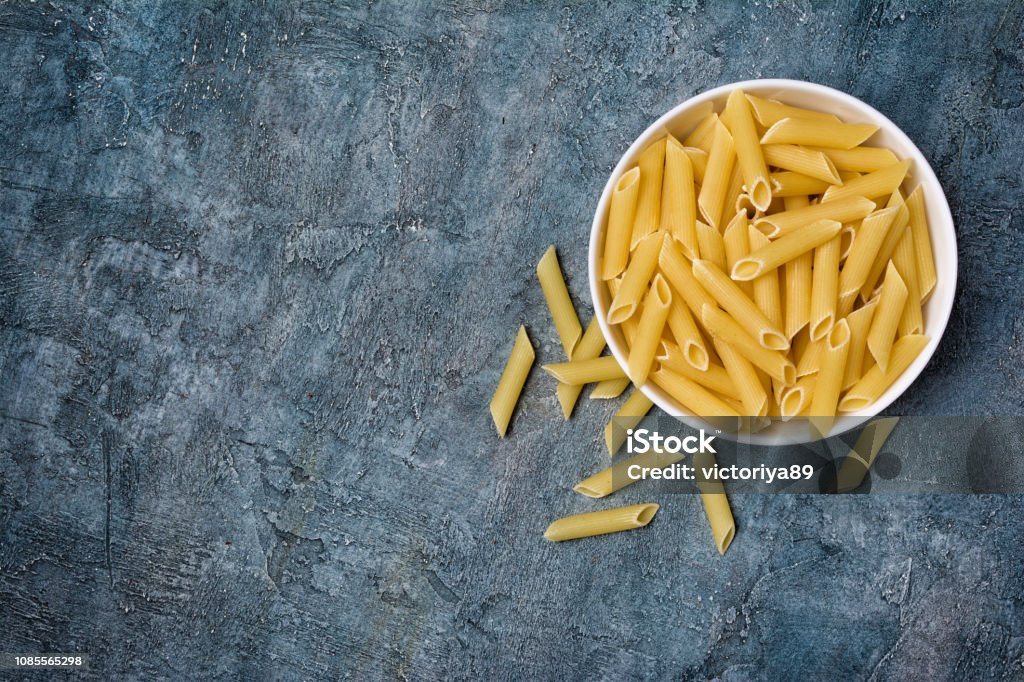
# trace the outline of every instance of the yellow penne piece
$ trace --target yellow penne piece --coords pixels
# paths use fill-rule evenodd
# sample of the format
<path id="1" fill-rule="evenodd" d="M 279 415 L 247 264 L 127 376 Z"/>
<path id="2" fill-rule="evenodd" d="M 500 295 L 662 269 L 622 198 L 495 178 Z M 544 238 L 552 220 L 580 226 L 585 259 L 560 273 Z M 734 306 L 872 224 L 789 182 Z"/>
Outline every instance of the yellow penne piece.
<path id="1" fill-rule="evenodd" d="M 787 118 L 805 118 L 837 123 L 841 122 L 839 118 L 834 115 L 784 104 L 776 100 L 762 98 L 748 93 L 746 96 L 759 123 L 765 128 L 769 128 L 780 120 Z"/>
<path id="2" fill-rule="evenodd" d="M 738 164 L 734 164 L 729 180 L 723 203 L 722 214 L 720 219 L 721 223 L 717 227 L 721 231 L 721 224 L 729 223 L 736 212 L 749 210 L 752 214 L 755 210 L 749 196 L 744 194 L 744 188 L 742 172 Z"/>
<path id="3" fill-rule="evenodd" d="M 661 221 L 662 228 L 668 231 L 682 246 L 686 254 L 692 258 L 697 257 L 698 251 L 696 229 L 696 195 L 692 163 L 684 148 L 673 136 L 669 135 L 667 139 L 664 176 L 662 192 Z"/>
<path id="4" fill-rule="evenodd" d="M 729 223 L 723 235 L 723 242 L 725 250 L 726 262 L 725 272 L 731 272 L 736 262 L 748 256 L 750 252 L 748 224 L 748 218 L 745 212 L 739 212 Z M 753 291 L 752 284 L 748 281 L 743 281 L 739 283 L 740 289 L 749 297 L 753 298 Z"/>
<path id="5" fill-rule="evenodd" d="M 695 317 L 699 316 L 704 305 L 716 305 L 714 301 L 692 274 L 692 264 L 683 257 L 678 244 L 670 240 L 662 249 L 659 258 L 659 269 L 672 287 L 675 294 L 679 295 L 686 303 Z"/>
<path id="6" fill-rule="evenodd" d="M 628 430 L 638 425 L 643 419 L 653 406 L 653 402 L 643 393 L 638 388 L 634 390 L 606 426 L 604 436 L 609 455 L 613 457 L 626 440 Z"/>
<path id="7" fill-rule="evenodd" d="M 850 350 L 848 355 L 846 368 L 842 384 L 842 390 L 848 389 L 860 379 L 863 373 L 867 337 L 877 302 L 872 302 L 850 313 L 846 318 L 850 331 Z"/>
<path id="8" fill-rule="evenodd" d="M 694 178 L 698 184 L 703 182 L 706 171 L 708 156 L 708 152 L 696 147 L 683 147 L 684 150 L 691 164 Z"/>
<path id="9" fill-rule="evenodd" d="M 567 289 L 554 246 L 550 246 L 538 264 L 536 270 L 538 279 L 554 323 L 567 358 L 572 358 L 573 351 L 582 336 L 582 328 Z"/>
<path id="10" fill-rule="evenodd" d="M 798 378 L 817 373 L 820 368 L 820 361 L 821 353 L 826 342 L 825 338 L 817 341 L 809 341 L 809 335 L 810 333 L 808 329 L 806 336 L 809 342 L 795 355 L 797 361 L 796 366 L 796 375 Z"/>
<path id="11" fill-rule="evenodd" d="M 810 197 L 805 195 L 801 195 L 799 196 L 795 196 L 783 197 L 783 203 L 784 211 L 793 211 L 797 209 L 804 208 L 810 205 Z"/>
<path id="12" fill-rule="evenodd" d="M 792 339 L 809 323 L 810 315 L 810 301 L 812 277 L 813 252 L 809 251 L 784 264 L 783 278 L 785 290 L 784 305 L 784 326 L 786 337 Z"/>
<path id="13" fill-rule="evenodd" d="M 891 261 L 887 268 L 881 293 L 868 335 L 867 342 L 868 349 L 883 373 L 886 372 L 889 364 L 890 354 L 897 331 L 900 318 L 908 296 L 908 289 Z"/>
<path id="14" fill-rule="evenodd" d="M 613 356 L 603 356 L 597 358 L 549 364 L 541 366 L 546 372 L 561 382 L 570 385 L 579 385 L 612 379 L 623 378 L 626 374 Z"/>
<path id="15" fill-rule="evenodd" d="M 627 375 L 635 385 L 642 386 L 645 382 L 653 364 L 656 350 L 669 314 L 672 298 L 669 286 L 663 277 L 659 274 L 654 277 L 645 300 L 642 314 L 634 343 L 630 349 L 627 365 Z"/>
<path id="16" fill-rule="evenodd" d="M 762 211 L 767 210 L 772 198 L 772 190 L 768 180 L 768 171 L 759 141 L 749 103 L 742 91 L 738 89 L 729 94 L 723 115 L 727 118 L 730 131 L 733 137 L 737 164 L 741 171 L 746 192 L 756 209 Z"/>
<path id="17" fill-rule="evenodd" d="M 661 366 L 685 377 L 707 389 L 727 398 L 739 401 L 740 393 L 723 367 L 709 363 L 706 369 L 702 370 L 696 368 L 682 356 L 681 350 L 675 344 L 667 343 L 667 356 L 661 360 Z"/>
<path id="18" fill-rule="evenodd" d="M 934 260 L 922 187 L 918 186 L 907 198 L 906 203 L 909 210 L 910 222 L 915 252 L 920 295 L 923 301 L 929 295 L 934 288 L 937 280 Z"/>
<path id="19" fill-rule="evenodd" d="M 653 470 L 665 469 L 680 461 L 685 457 L 684 453 L 672 453 L 651 449 L 653 450 L 624 459 L 578 483 L 573 489 L 577 493 L 596 499 L 603 498 L 628 486 L 637 481 L 643 479 L 631 477 L 631 473 L 638 473 L 644 469 Z"/>
<path id="20" fill-rule="evenodd" d="M 772 324 L 778 328 L 785 330 L 785 323 L 783 312 L 778 270 L 772 270 L 765 273 L 753 280 L 753 299 L 758 308 L 762 311 Z M 770 240 L 752 226 L 748 226 L 748 243 L 751 251 L 756 251 L 764 248 L 770 244 Z"/>
<path id="21" fill-rule="evenodd" d="M 723 236 L 717 229 L 697 220 L 696 230 L 701 258 L 710 261 L 720 268 L 723 269 L 727 267 L 727 260 Z"/>
<path id="22" fill-rule="evenodd" d="M 889 359 L 888 368 L 884 371 L 877 364 L 871 367 L 864 375 L 842 398 L 838 406 L 839 412 L 856 412 L 867 408 L 878 399 L 913 362 L 928 343 L 928 337 L 923 335 L 911 335 L 900 338 L 893 344 Z"/>
<path id="23" fill-rule="evenodd" d="M 878 211 L 864 218 L 858 231 L 857 238 L 840 274 L 839 283 L 839 291 L 840 301 L 847 300 L 852 311 L 852 297 L 856 296 L 864 285 L 874 262 L 897 213 L 897 209 L 891 208 Z M 845 316 L 850 310 L 843 310 L 841 305 L 840 316 Z"/>
<path id="24" fill-rule="evenodd" d="M 869 199 L 891 195 L 898 188 L 905 178 L 910 165 L 910 160 L 908 159 L 889 167 L 848 180 L 841 185 L 834 185 L 827 190 L 822 198 L 822 205 L 832 202 L 853 197 L 865 197 Z"/>
<path id="25" fill-rule="evenodd" d="M 773 377 L 788 385 L 794 383 L 796 376 L 795 367 L 781 351 L 767 349 L 745 330 L 732 318 L 717 308 L 705 306 L 702 315 L 702 324 L 714 338 L 726 343 L 752 363 Z"/>
<path id="26" fill-rule="evenodd" d="M 686 304 L 677 296 L 673 296 L 667 321 L 668 327 L 685 360 L 697 370 L 706 370 L 709 364 L 709 358 L 703 338 Z"/>
<path id="27" fill-rule="evenodd" d="M 648 503 L 575 515 L 562 518 L 551 523 L 544 534 L 545 539 L 556 542 L 582 538 L 640 528 L 649 524 L 659 509 L 659 504 Z"/>
<path id="28" fill-rule="evenodd" d="M 575 360 L 584 360 L 598 357 L 604 349 L 606 344 L 596 318 L 591 318 L 586 331 L 569 358 Z M 583 387 L 582 385 L 571 385 L 559 383 L 556 389 L 556 395 L 563 412 L 564 419 L 569 419 Z"/>
<path id="29" fill-rule="evenodd" d="M 836 478 L 836 492 L 842 493 L 849 492 L 859 487 L 867 472 L 873 464 L 875 459 L 899 421 L 898 417 L 890 417 L 872 421 L 863 429 L 853 447 L 840 466 Z"/>
<path id="30" fill-rule="evenodd" d="M 872 264 L 867 277 L 860 290 L 860 296 L 862 300 L 868 300 L 877 288 L 885 270 L 897 246 L 905 233 L 909 231 L 909 214 L 900 197 L 900 201 L 897 212 L 892 224 L 885 237 Z M 898 196 L 898 192 L 892 196 Z"/>
<path id="31" fill-rule="evenodd" d="M 843 225 L 838 221 L 824 219 L 801 227 L 788 232 L 766 246 L 737 261 L 731 272 L 732 279 L 742 281 L 750 281 L 769 271 L 777 268 L 785 263 L 834 239 L 840 232 Z"/>
<path id="32" fill-rule="evenodd" d="M 704 221 L 712 227 L 719 228 L 725 197 L 729 187 L 729 181 L 735 161 L 735 148 L 732 135 L 721 121 L 716 118 L 714 138 L 710 151 L 705 176 L 698 195 L 697 204 Z"/>
<path id="33" fill-rule="evenodd" d="M 590 399 L 613 399 L 618 397 L 631 383 L 627 377 L 623 378 L 606 380 L 597 383 L 592 390 L 590 394 Z"/>
<path id="34" fill-rule="evenodd" d="M 713 454 L 700 452 L 694 455 L 693 463 L 696 471 L 697 485 L 701 495 L 702 501 L 712 534 L 713 541 L 720 555 L 724 555 L 735 535 L 735 523 L 722 481 L 712 474 L 717 465 Z"/>
<path id="35" fill-rule="evenodd" d="M 923 332 L 923 317 L 921 305 L 920 285 L 917 270 L 917 263 L 914 248 L 912 230 L 905 230 L 892 255 L 892 262 L 908 290 L 908 296 L 898 326 L 898 335 L 903 336 L 913 334 L 919 334 Z"/>
<path id="36" fill-rule="evenodd" d="M 720 269 L 707 260 L 697 260 L 693 266 L 693 275 L 712 298 L 733 316 L 738 324 L 742 328 L 764 348 L 774 350 L 789 350 L 789 339 L 777 328 L 770 321 L 728 276 Z M 705 315 L 706 305 L 700 315 Z"/>
<path id="37" fill-rule="evenodd" d="M 870 173 L 893 165 L 898 163 L 898 159 L 892 151 L 884 148 L 859 146 L 848 150 L 829 148 L 812 148 L 813 151 L 819 151 L 827 155 L 837 170 L 862 173 Z"/>
<path id="38" fill-rule="evenodd" d="M 602 280 L 609 280 L 619 275 L 626 267 L 629 258 L 631 237 L 638 195 L 640 172 L 637 167 L 625 172 L 616 184 L 611 196 L 606 228 L 606 233 L 601 272 Z"/>
<path id="39" fill-rule="evenodd" d="M 657 230 L 660 222 L 661 195 L 666 146 L 665 138 L 661 138 L 653 143 L 639 155 L 637 163 L 640 173 L 639 190 L 636 211 L 632 229 L 630 248 L 634 250 L 641 240 Z"/>
<path id="40" fill-rule="evenodd" d="M 816 204 L 772 215 L 768 215 L 755 219 L 754 226 L 771 238 L 776 238 L 801 227 L 822 220 L 833 220 L 841 223 L 859 220 L 870 214 L 875 208 L 875 203 L 864 197 L 853 197 L 829 203 Z"/>
<path id="41" fill-rule="evenodd" d="M 817 341 L 828 335 L 835 323 L 838 297 L 838 282 L 840 247 L 840 237 L 837 233 L 833 238 L 817 247 L 814 252 L 813 274 L 812 279 L 810 325 L 810 340 Z"/>
<path id="42" fill-rule="evenodd" d="M 651 280 L 658 263 L 659 253 L 664 243 L 666 234 L 656 233 L 648 236 L 637 246 L 623 276 L 622 281 L 609 306 L 607 321 L 612 324 L 620 324 L 635 314 Z"/>
<path id="43" fill-rule="evenodd" d="M 769 180 L 772 185 L 774 198 L 783 198 L 813 195 L 820 194 L 827 190 L 830 185 L 827 181 L 817 179 L 797 172 L 785 171 L 770 173 Z"/>
<path id="44" fill-rule="evenodd" d="M 813 432 L 823 436 L 829 433 L 834 423 L 838 402 L 850 348 L 850 331 L 846 319 L 839 321 L 828 334 L 821 355 L 820 367 L 815 384 L 810 409 L 810 425 Z"/>
<path id="45" fill-rule="evenodd" d="M 843 183 L 836 168 L 828 156 L 821 152 L 794 145 L 774 144 L 776 145 L 764 145 L 763 149 L 765 161 L 772 166 L 790 171 L 834 185 Z M 806 192 L 810 194 L 819 192 Z"/>
<path id="46" fill-rule="evenodd" d="M 713 113 L 705 117 L 688 136 L 684 139 L 683 144 L 687 147 L 698 148 L 706 153 L 710 153 L 714 138 L 717 123 L 719 118 L 717 114 Z"/>
<path id="47" fill-rule="evenodd" d="M 844 262 L 852 249 L 856 236 L 856 226 L 852 223 L 845 223 L 840 233 L 841 243 L 840 252 L 840 263 Z"/>
<path id="48" fill-rule="evenodd" d="M 878 130 L 878 126 L 863 124 L 850 124 L 803 118 L 784 118 L 772 125 L 761 138 L 761 144 L 792 144 L 831 148 L 850 149 L 861 144 Z"/>
<path id="49" fill-rule="evenodd" d="M 513 348 L 502 374 L 490 404 L 490 411 L 497 430 L 500 437 L 504 437 L 519 397 L 535 358 L 535 353 L 528 335 L 524 326 L 520 326 Z"/>
<path id="50" fill-rule="evenodd" d="M 668 393 L 678 402 L 693 414 L 704 417 L 739 417 L 740 413 L 720 398 L 716 396 L 695 382 L 663 366 L 650 376 L 654 383 Z"/>
<path id="51" fill-rule="evenodd" d="M 726 370 L 733 384 L 739 392 L 745 416 L 766 416 L 768 405 L 768 396 L 754 367 L 746 358 L 731 348 L 728 344 L 716 339 L 714 343 L 716 351 L 722 360 Z"/>
<path id="52" fill-rule="evenodd" d="M 783 421 L 787 421 L 809 411 L 817 379 L 817 372 L 800 378 L 794 385 L 783 392 L 779 407 Z"/>

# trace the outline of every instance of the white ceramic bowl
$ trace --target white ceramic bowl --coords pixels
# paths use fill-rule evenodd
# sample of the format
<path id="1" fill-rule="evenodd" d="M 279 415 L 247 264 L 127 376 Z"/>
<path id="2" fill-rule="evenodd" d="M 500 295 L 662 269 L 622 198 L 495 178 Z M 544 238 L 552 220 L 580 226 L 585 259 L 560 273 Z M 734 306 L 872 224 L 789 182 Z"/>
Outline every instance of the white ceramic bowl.
<path id="1" fill-rule="evenodd" d="M 598 321 L 614 357 L 625 369 L 627 349 L 620 330 L 611 328 L 606 321 L 610 298 L 604 284 L 598 277 L 598 256 L 603 243 L 608 204 L 614 185 L 625 171 L 635 165 L 640 152 L 653 141 L 669 132 L 682 140 L 710 111 L 721 111 L 730 92 L 738 88 L 761 97 L 777 99 L 787 104 L 835 114 L 845 122 L 875 124 L 881 129 L 866 143 L 889 148 L 900 158 L 912 158 L 912 166 L 905 187 L 923 186 L 938 281 L 924 308 L 925 334 L 930 338 L 929 343 L 913 363 L 881 397 L 865 411 L 839 417 L 831 434 L 837 434 L 856 427 L 884 410 L 911 386 L 930 360 L 945 330 L 953 305 L 957 275 L 957 249 L 953 220 L 942 188 L 934 172 L 918 148 L 892 121 L 865 103 L 845 93 L 814 83 L 782 79 L 766 79 L 732 83 L 708 91 L 682 102 L 657 120 L 634 141 L 614 169 L 602 193 L 592 225 L 589 252 L 589 283 Z M 810 441 L 807 422 L 776 423 L 760 433 L 742 435 L 742 441 L 758 445 L 787 445 Z M 694 428 L 707 428 L 707 423 L 690 413 L 668 394 L 649 381 L 640 389 L 660 408 Z"/>

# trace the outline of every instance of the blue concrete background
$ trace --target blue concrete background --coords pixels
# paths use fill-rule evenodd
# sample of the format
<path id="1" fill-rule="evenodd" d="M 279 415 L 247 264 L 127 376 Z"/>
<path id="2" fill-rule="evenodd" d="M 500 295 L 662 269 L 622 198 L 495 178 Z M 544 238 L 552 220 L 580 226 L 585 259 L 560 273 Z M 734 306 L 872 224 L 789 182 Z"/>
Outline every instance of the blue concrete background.
<path id="1" fill-rule="evenodd" d="M 961 290 L 947 336 L 913 393 L 895 407 L 906 414 L 1020 415 L 1023 406 L 1021 144 L 1024 121 L 1024 4 L 1000 3 L 754 1 L 746 3 L 414 3 L 52 2 L 0 4 L 0 652 L 88 652 L 93 668 L 82 679 L 516 679 L 923 680 L 1024 679 L 1022 500 L 1016 496 L 744 497 L 733 500 L 739 533 L 724 559 L 713 550 L 698 498 L 670 495 L 647 530 L 552 546 L 540 537 L 551 518 L 602 506 L 568 490 L 607 460 L 599 434 L 615 403 L 583 400 L 572 422 L 562 423 L 550 379 L 534 370 L 507 440 L 496 439 L 486 407 L 518 324 L 528 323 L 543 361 L 562 355 L 532 270 L 548 244 L 556 244 L 579 310 L 587 311 L 586 244 L 591 216 L 610 169 L 631 141 L 657 116 L 692 94 L 733 80 L 779 76 L 817 81 L 860 97 L 893 119 L 919 145 L 940 176 L 958 224 Z M 634 485 L 613 503 L 642 501 L 649 492 Z"/>

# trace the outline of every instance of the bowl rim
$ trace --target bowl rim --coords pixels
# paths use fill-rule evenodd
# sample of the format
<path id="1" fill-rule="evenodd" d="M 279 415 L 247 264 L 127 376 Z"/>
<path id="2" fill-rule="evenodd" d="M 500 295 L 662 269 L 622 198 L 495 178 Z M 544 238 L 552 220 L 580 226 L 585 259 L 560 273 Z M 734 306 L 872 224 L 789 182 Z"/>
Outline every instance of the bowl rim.
<path id="1" fill-rule="evenodd" d="M 601 194 L 591 226 L 588 254 L 588 276 L 590 293 L 595 315 L 609 350 L 623 368 L 627 366 L 625 351 L 612 333 L 600 304 L 600 287 L 605 285 L 598 275 L 599 237 L 603 230 L 612 188 L 627 168 L 635 163 L 635 157 L 676 118 L 703 105 L 714 107 L 714 101 L 736 89 L 754 92 L 772 89 L 827 97 L 879 121 L 878 126 L 905 146 L 913 160 L 913 172 L 920 184 L 934 185 L 940 191 L 927 193 L 925 202 L 929 216 L 929 229 L 933 245 L 936 221 L 948 228 L 952 249 L 940 256 L 932 249 L 937 271 L 943 279 L 952 283 L 940 305 L 929 342 L 916 359 L 881 397 L 866 410 L 838 416 L 829 437 L 835 436 L 854 428 L 883 412 L 918 379 L 933 356 L 946 331 L 956 297 L 958 270 L 958 253 L 955 225 L 943 187 L 926 157 L 903 130 L 875 108 L 854 96 L 831 87 L 808 81 L 772 78 L 735 81 L 704 91 L 679 103 L 659 117 L 642 132 L 624 152 L 610 174 Z M 741 435 L 722 433 L 724 437 L 755 445 L 795 445 L 814 441 L 810 436 L 795 438 L 773 428 L 763 432 Z M 709 424 L 699 417 L 666 402 L 652 382 L 647 382 L 638 389 L 669 415 L 696 429 L 707 428 Z M 933 220 L 933 211 L 938 211 L 941 221 Z M 784 98 L 784 93 L 777 93 L 775 97 Z"/>

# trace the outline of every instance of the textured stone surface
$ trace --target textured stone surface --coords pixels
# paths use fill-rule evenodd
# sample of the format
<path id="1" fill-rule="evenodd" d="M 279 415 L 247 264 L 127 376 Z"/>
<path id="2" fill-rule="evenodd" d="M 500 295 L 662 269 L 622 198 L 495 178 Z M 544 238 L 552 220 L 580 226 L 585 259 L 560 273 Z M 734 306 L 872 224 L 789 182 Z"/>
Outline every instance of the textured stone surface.
<path id="1" fill-rule="evenodd" d="M 689 95 L 728 81 L 763 76 L 806 78 L 852 92 L 894 119 L 933 161 L 958 223 L 962 282 L 949 333 L 911 398 L 895 406 L 906 413 L 1018 415 L 1024 407 L 1020 147 L 1024 122 L 1024 4 L 1011 3 L 813 2 L 559 3 L 527 10 L 514 2 L 352 6 L 330 3 L 74 3 L 55 1 L 0 4 L 0 467 L 0 652 L 81 651 L 93 655 L 92 678 L 570 679 L 1022 679 L 1024 655 L 1020 497 L 739 498 L 733 501 L 740 532 L 726 558 L 715 555 L 697 498 L 670 495 L 649 530 L 578 543 L 547 545 L 539 535 L 551 518 L 599 506 L 567 489 L 606 460 L 598 435 L 614 404 L 583 401 L 572 422 L 562 423 L 550 380 L 535 370 L 507 440 L 497 441 L 485 407 L 519 322 L 529 324 L 542 360 L 561 357 L 532 269 L 548 244 L 557 244 L 580 310 L 586 310 L 585 245 L 596 198 L 615 160 L 652 119 Z M 641 485 L 615 502 L 643 501 Z"/>

